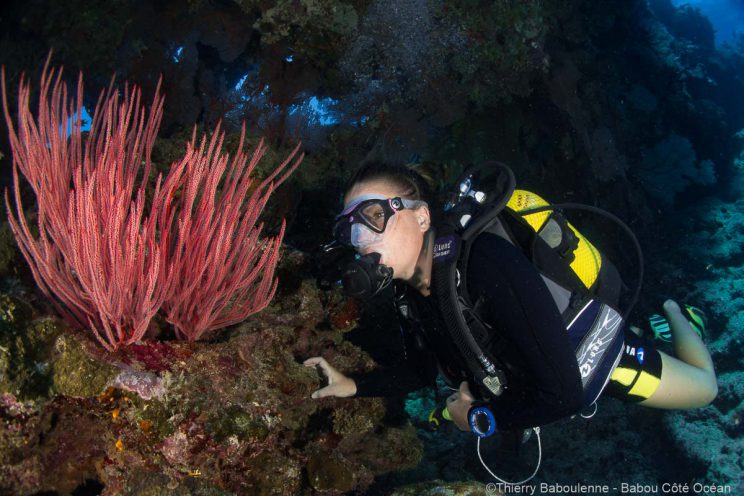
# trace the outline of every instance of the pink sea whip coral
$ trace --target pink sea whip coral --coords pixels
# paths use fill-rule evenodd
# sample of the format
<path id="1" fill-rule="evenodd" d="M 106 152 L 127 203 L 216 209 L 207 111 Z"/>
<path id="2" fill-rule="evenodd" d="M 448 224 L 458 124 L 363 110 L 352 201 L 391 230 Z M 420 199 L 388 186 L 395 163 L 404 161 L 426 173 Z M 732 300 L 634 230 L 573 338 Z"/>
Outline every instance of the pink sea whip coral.
<path id="1" fill-rule="evenodd" d="M 174 163 L 166 178 L 157 177 L 150 214 L 145 216 L 145 201 L 151 167 L 150 156 L 162 116 L 163 98 L 157 89 L 148 114 L 140 104 L 140 90 L 126 85 L 122 96 L 111 86 L 100 95 L 86 139 L 81 128 L 83 84 L 80 74 L 75 102 L 70 101 L 60 71 L 49 70 L 49 61 L 42 71 L 37 120 L 29 110 L 30 84 L 22 77 L 18 98 L 18 128 L 14 127 L 8 110 L 4 70 L 2 78 L 4 111 L 12 148 L 15 210 L 5 194 L 10 226 L 39 286 L 66 320 L 76 327 L 89 327 L 99 342 L 109 351 L 140 340 L 161 305 L 181 338 L 198 339 L 204 332 L 234 323 L 265 307 L 277 288 L 273 273 L 284 229 L 275 238 L 261 239 L 262 226 L 255 224 L 271 192 L 299 165 L 298 146 L 278 169 L 244 198 L 253 184 L 250 174 L 266 148 L 260 143 L 249 164 L 241 146 L 233 160 L 221 153 L 223 134 L 216 132 L 206 147 L 206 137 L 197 149 L 195 134 L 183 159 Z M 23 213 L 18 170 L 25 176 L 36 196 L 38 237 L 34 237 Z"/>
<path id="2" fill-rule="evenodd" d="M 14 128 L 8 110 L 3 70 L 3 103 L 13 157 L 13 174 L 15 197 L 15 216 L 6 192 L 6 204 L 11 228 L 39 286 L 63 316 L 75 327 L 88 326 L 102 345 L 110 350 L 121 344 L 128 344 L 140 338 L 167 294 L 168 286 L 162 282 L 164 268 L 156 237 L 155 218 L 144 219 L 145 182 L 150 170 L 150 155 L 162 114 L 163 99 L 157 92 L 148 116 L 139 105 L 140 93 L 137 88 L 125 88 L 123 99 L 111 87 L 102 93 L 97 104 L 88 139 L 83 142 L 82 121 L 82 74 L 78 80 L 76 102 L 68 101 L 66 84 L 62 80 L 60 71 L 48 70 L 48 61 L 41 76 L 38 117 L 35 121 L 29 108 L 30 86 L 24 78 L 20 81 L 18 99 L 18 130 Z M 33 236 L 23 213 L 18 174 L 20 169 L 36 195 L 38 238 Z M 144 159 L 145 170 L 133 200 L 137 173 Z"/>
<path id="3" fill-rule="evenodd" d="M 260 215 L 274 189 L 290 175 L 303 159 L 302 155 L 295 159 L 299 149 L 299 144 L 275 171 L 256 186 L 251 173 L 268 148 L 261 139 L 249 162 L 243 150 L 245 129 L 242 130 L 238 150 L 232 159 L 220 152 L 224 136 L 218 128 L 208 143 L 205 136 L 197 148 L 195 132 L 183 158 L 173 165 L 164 185 L 164 193 L 152 207 L 160 214 L 159 224 L 165 227 L 160 247 L 166 255 L 167 264 L 173 272 L 173 286 L 163 304 L 166 320 L 174 325 L 179 336 L 191 340 L 198 339 L 202 334 L 234 324 L 265 308 L 273 297 L 277 282 L 273 275 L 285 227 L 284 220 L 277 237 L 261 239 L 263 224 L 256 225 Z M 180 190 L 178 199 L 170 203 L 168 191 Z"/>

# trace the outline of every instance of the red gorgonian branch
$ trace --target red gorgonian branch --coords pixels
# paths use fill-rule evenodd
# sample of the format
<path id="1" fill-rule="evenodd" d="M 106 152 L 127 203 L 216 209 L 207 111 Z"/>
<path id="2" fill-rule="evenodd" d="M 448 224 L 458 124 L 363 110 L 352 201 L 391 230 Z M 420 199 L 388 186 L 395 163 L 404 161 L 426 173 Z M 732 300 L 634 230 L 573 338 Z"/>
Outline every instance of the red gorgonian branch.
<path id="1" fill-rule="evenodd" d="M 218 127 L 209 142 L 204 136 L 197 148 L 195 130 L 185 156 L 173 165 L 164 185 L 163 194 L 154 200 L 153 207 L 166 234 L 161 239 L 160 248 L 164 252 L 173 277 L 173 287 L 163 304 L 166 320 L 175 326 L 178 335 L 189 340 L 196 340 L 205 333 L 234 324 L 263 309 L 268 305 L 276 290 L 274 272 L 285 227 L 284 219 L 277 237 L 260 239 L 264 226 L 257 221 L 271 194 L 296 168 L 302 160 L 298 145 L 274 172 L 257 185 L 251 174 L 267 149 L 262 139 L 249 160 L 243 149 L 245 131 L 243 127 L 237 153 L 232 159 L 221 151 L 224 135 Z M 181 194 L 173 200 L 175 189 Z"/>
<path id="2" fill-rule="evenodd" d="M 257 186 L 250 175 L 266 149 L 261 141 L 249 163 L 243 149 L 243 135 L 238 152 L 232 160 L 220 151 L 224 134 L 215 132 L 208 145 L 205 137 L 197 149 L 195 133 L 183 159 L 175 162 L 166 177 L 158 176 L 149 215 L 144 214 L 151 164 L 151 152 L 162 117 L 163 98 L 157 89 L 148 114 L 140 104 L 140 89 L 126 86 L 121 97 L 112 84 L 100 95 L 87 136 L 82 132 L 83 89 L 82 74 L 78 79 L 76 100 L 70 101 L 60 71 L 49 70 L 49 60 L 42 71 L 37 118 L 30 111 L 30 85 L 24 77 L 19 84 L 17 129 L 13 125 L 8 108 L 4 69 L 2 77 L 4 113 L 9 130 L 12 153 L 15 208 L 11 207 L 7 189 L 5 194 L 10 226 L 39 286 L 61 314 L 74 327 L 89 327 L 99 342 L 109 351 L 141 339 L 155 313 L 162 307 L 181 338 L 198 339 L 203 333 L 233 324 L 266 307 L 276 288 L 274 272 L 285 223 L 277 237 L 261 239 L 262 225 L 256 222 L 271 193 L 302 161 L 298 145 L 274 173 Z M 24 175 L 36 196 L 38 236 L 33 234 L 24 215 L 18 171 Z"/>

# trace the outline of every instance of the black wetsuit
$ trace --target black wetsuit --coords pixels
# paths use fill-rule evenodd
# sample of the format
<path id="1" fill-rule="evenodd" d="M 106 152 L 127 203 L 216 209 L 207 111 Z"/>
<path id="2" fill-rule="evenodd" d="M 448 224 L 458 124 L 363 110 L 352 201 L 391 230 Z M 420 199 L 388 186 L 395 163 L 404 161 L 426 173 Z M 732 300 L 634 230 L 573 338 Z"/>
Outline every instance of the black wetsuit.
<path id="1" fill-rule="evenodd" d="M 500 430 L 519 429 L 546 424 L 578 412 L 582 407 L 583 389 L 575 355 L 568 338 L 562 318 L 543 280 L 532 264 L 520 250 L 501 237 L 483 232 L 473 244 L 468 265 L 468 288 L 473 301 L 483 297 L 480 314 L 485 322 L 490 325 L 506 340 L 507 358 L 517 372 L 509 375 L 510 387 L 500 396 L 489 401 Z M 436 357 L 442 366 L 452 365 L 451 357 L 457 352 L 441 331 L 443 324 L 433 296 L 425 297 L 411 289 L 409 297 L 426 340 L 424 347 L 414 325 L 404 334 L 405 354 L 396 365 L 379 368 L 365 375 L 352 375 L 357 385 L 357 396 L 397 396 L 433 384 L 437 372 Z"/>

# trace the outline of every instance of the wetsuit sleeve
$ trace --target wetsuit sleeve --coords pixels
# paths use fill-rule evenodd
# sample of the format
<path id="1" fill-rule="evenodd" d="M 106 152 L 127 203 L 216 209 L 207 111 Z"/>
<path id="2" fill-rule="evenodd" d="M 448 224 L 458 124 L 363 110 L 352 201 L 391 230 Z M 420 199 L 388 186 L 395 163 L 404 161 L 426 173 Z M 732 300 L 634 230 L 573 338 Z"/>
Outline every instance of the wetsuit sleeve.
<path id="1" fill-rule="evenodd" d="M 484 298 L 482 315 L 485 321 L 505 336 L 509 345 L 506 352 L 524 369 L 522 379 L 489 402 L 499 429 L 506 430 L 543 425 L 575 413 L 580 410 L 583 400 L 583 388 L 576 360 L 560 314 L 541 276 L 523 253 L 503 238 L 486 232 L 475 241 L 471 253 L 468 273 L 471 298 Z"/>
<path id="2" fill-rule="evenodd" d="M 409 332 L 403 332 L 403 338 L 404 348 L 398 353 L 399 358 L 395 364 L 387 366 L 379 366 L 370 372 L 349 375 L 356 382 L 357 392 L 355 396 L 360 397 L 389 397 L 404 396 L 411 392 L 425 387 L 434 385 L 438 371 L 434 354 L 426 348 L 417 343 L 414 335 Z"/>

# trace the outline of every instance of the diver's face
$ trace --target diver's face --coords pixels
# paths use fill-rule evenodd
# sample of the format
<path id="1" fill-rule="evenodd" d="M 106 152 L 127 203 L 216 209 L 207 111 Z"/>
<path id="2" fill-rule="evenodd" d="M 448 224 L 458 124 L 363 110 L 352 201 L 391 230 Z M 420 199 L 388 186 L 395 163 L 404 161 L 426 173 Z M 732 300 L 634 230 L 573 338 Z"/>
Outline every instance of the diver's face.
<path id="1" fill-rule="evenodd" d="M 425 205 L 414 209 L 406 208 L 398 211 L 390 217 L 384 232 L 371 243 L 356 248 L 359 253 L 363 255 L 374 252 L 379 253 L 381 257 L 380 263 L 393 269 L 394 279 L 409 280 L 414 274 L 423 243 L 424 236 L 430 225 L 430 218 L 428 209 Z M 390 198 L 400 196 L 400 191 L 383 181 L 372 181 L 355 184 L 345 196 L 344 209 L 362 198 L 372 196 Z"/>

